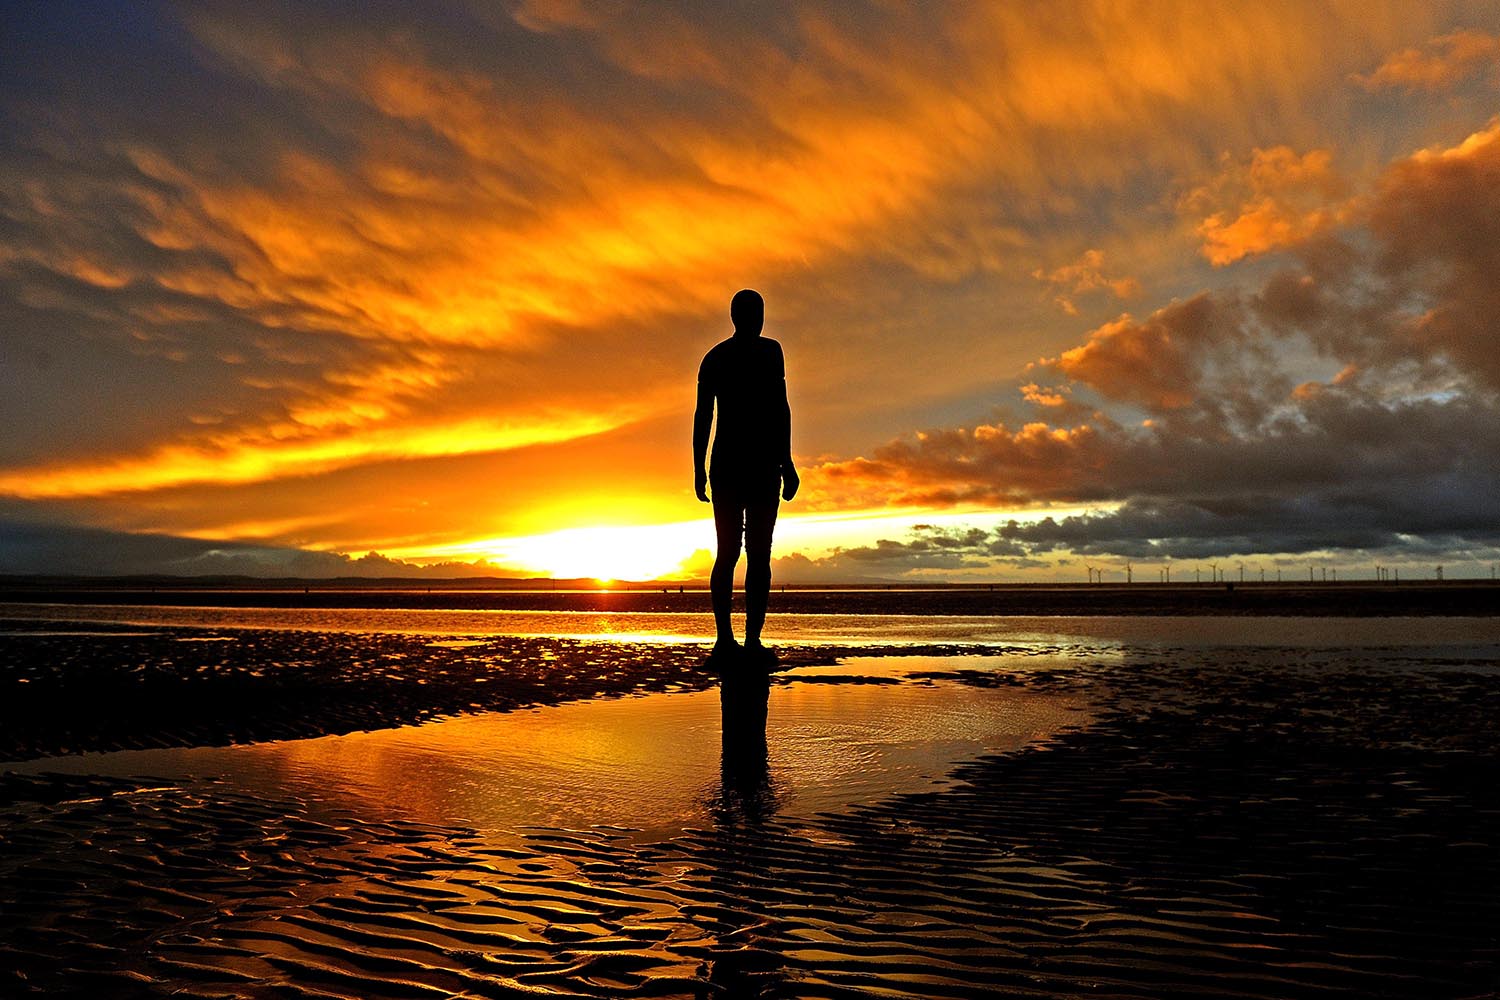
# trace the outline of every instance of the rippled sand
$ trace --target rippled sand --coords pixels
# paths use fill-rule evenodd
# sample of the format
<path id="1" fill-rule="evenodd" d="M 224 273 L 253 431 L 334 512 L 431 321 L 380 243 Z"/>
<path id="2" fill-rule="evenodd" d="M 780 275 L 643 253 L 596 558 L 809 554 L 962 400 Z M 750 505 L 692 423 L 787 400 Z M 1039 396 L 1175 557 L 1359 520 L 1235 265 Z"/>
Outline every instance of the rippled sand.
<path id="1" fill-rule="evenodd" d="M 1053 997 L 1479 997 L 1500 987 L 1500 734 L 1500 662 L 1478 647 L 1426 648 L 1063 649 L 820 667 L 821 680 L 780 683 L 765 696 L 766 723 L 737 709 L 729 739 L 711 743 L 702 811 L 664 825 L 560 823 L 505 830 L 506 816 L 350 792 L 332 767 L 251 787 L 243 777 L 140 779 L 83 774 L 0 775 L 0 994 L 397 997 L 496 996 Z M 776 795 L 778 698 L 825 699 L 802 738 L 858 773 L 880 769 L 831 706 L 909 702 L 896 720 L 911 726 L 947 695 L 1090 707 L 1079 727 L 958 751 L 958 762 L 836 800 Z M 715 697 L 708 690 L 610 702 L 612 709 Z M 728 693 L 740 710 L 758 696 L 742 686 Z M 589 662 L 583 646 L 565 657 L 571 667 Z M 902 729 L 875 727 L 897 745 Z"/>

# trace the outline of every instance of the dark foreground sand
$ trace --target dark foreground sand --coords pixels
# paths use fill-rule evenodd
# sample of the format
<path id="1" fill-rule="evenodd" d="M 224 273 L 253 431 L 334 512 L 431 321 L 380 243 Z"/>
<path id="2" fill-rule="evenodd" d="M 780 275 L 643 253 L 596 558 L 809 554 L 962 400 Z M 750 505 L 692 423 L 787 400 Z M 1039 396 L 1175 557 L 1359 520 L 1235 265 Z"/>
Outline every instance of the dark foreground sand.
<path id="1" fill-rule="evenodd" d="M 1098 706 L 1093 723 L 1036 747 L 959 766 L 960 783 L 793 823 L 726 803 L 714 826 L 648 845 L 619 830 L 533 830 L 503 846 L 477 831 L 350 815 L 318 800 L 248 799 L 209 782 L 163 782 L 59 776 L 0 776 L 0 995 L 368 997 L 527 996 L 1022 997 L 1486 997 L 1500 992 L 1500 665 L 1464 662 L 1372 667 L 1323 650 L 1245 664 L 1168 656 L 1005 674 L 952 670 L 957 680 L 1074 691 Z M 579 681 L 565 691 L 708 683 L 699 649 L 568 645 L 542 640 L 488 640 L 537 686 L 506 696 L 537 701 L 561 677 Z M 461 689 L 461 650 L 401 644 L 386 636 L 378 675 L 404 670 L 394 688 Z M 122 714 L 115 744 L 198 739 L 206 733 Z M 246 664 L 201 671 L 177 652 L 172 684 L 190 687 L 196 674 L 238 677 L 237 698 L 275 680 Z M 285 634 L 265 638 L 281 655 L 306 643 L 312 663 L 340 662 L 331 645 L 354 639 Z M 28 684 L 90 660 L 83 653 L 36 669 Z M 309 714 L 276 697 L 288 726 Z M 45 743 L 36 728 L 10 752 Z M 352 708 L 337 725 L 367 720 Z"/>

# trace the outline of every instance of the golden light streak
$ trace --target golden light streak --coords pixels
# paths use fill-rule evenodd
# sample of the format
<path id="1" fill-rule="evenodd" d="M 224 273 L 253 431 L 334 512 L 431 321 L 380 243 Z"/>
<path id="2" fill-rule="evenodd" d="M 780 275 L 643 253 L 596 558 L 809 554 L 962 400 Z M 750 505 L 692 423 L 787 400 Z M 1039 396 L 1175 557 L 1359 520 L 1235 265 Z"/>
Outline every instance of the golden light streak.
<path id="1" fill-rule="evenodd" d="M 55 499 L 152 490 L 194 483 L 248 483 L 289 475 L 309 474 L 379 459 L 458 454 L 479 451 L 496 451 L 562 441 L 607 431 L 616 425 L 606 418 L 590 414 L 543 419 L 531 424 L 505 425 L 479 419 L 436 428 L 389 427 L 346 438 L 324 437 L 301 441 L 277 441 L 272 437 L 249 445 L 235 439 L 219 449 L 209 445 L 172 445 L 159 448 L 144 457 L 26 470 L 0 475 L 0 493 L 27 499 Z"/>

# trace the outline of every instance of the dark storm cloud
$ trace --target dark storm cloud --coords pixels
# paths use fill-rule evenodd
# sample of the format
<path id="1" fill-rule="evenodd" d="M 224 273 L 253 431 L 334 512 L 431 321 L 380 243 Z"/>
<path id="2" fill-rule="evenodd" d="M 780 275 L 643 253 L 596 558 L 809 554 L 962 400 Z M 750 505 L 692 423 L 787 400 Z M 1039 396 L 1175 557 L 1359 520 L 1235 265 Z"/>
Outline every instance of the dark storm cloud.
<path id="1" fill-rule="evenodd" d="M 1336 556 L 1346 561 L 1476 560 L 1487 565 L 1500 556 L 1500 526 L 1495 505 L 1474 504 L 1471 483 L 1460 483 L 1450 503 L 1433 505 L 1433 489 L 1427 485 L 1403 497 L 1393 488 L 1374 498 L 1355 492 L 1289 497 L 1251 495 L 1185 500 L 1130 499 L 1112 511 L 1008 522 L 990 531 L 975 528 L 943 532 L 917 527 L 906 540 L 882 539 L 874 545 L 840 550 L 820 559 L 795 558 L 778 562 L 778 575 L 795 581 L 892 580 L 933 571 L 1007 571 L 1089 559 L 1144 563 L 1231 558 L 1315 556 L 1319 563 Z M 1491 475 L 1488 486 L 1500 487 Z"/>
<path id="2" fill-rule="evenodd" d="M 1289 498 L 1257 496 L 1186 501 L 1130 500 L 1113 512 L 1008 524 L 994 532 L 997 553 L 1012 554 L 1017 548 L 1033 555 L 1064 549 L 1082 556 L 1101 555 L 1144 560 L 1213 558 L 1268 553 L 1294 555 L 1316 552 L 1399 553 L 1488 550 L 1500 542 L 1500 529 L 1489 510 L 1446 510 L 1433 514 L 1419 506 L 1430 500 L 1430 491 L 1418 497 L 1372 499 L 1354 494 Z M 1399 532 L 1389 526 L 1396 520 L 1412 530 Z"/>
<path id="3" fill-rule="evenodd" d="M 978 528 L 952 531 L 915 524 L 906 540 L 880 539 L 872 545 L 837 549 L 815 559 L 796 552 L 773 561 L 774 579 L 796 583 L 854 583 L 898 580 L 914 573 L 930 573 L 940 577 L 967 570 L 986 570 L 994 567 L 991 535 Z"/>

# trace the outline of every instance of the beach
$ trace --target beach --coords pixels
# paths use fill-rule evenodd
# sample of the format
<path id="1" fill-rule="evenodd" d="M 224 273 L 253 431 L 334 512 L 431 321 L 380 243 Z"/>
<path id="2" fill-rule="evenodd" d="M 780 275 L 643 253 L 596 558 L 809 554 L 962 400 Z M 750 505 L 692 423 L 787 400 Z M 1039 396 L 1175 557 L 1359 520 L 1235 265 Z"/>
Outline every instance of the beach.
<path id="1" fill-rule="evenodd" d="M 604 0 L 31 3 L 0 19 L 0 997 L 238 1000 L 980 1000 L 1500 1000 L 1500 2 L 1381 0 L 1275 2 L 634 3 Z"/>
<path id="2" fill-rule="evenodd" d="M 957 614 L 897 595 L 847 597 L 839 616 L 789 607 L 770 678 L 720 673 L 708 659 L 701 612 L 686 608 L 495 608 L 423 605 L 427 596 L 242 606 L 222 600 L 7 603 L 0 612 L 4 697 L 0 774 L 0 993 L 182 996 L 1351 997 L 1483 997 L 1500 991 L 1500 734 L 1500 618 L 1415 611 L 1401 617 L 1111 614 L 1088 616 Z"/>

